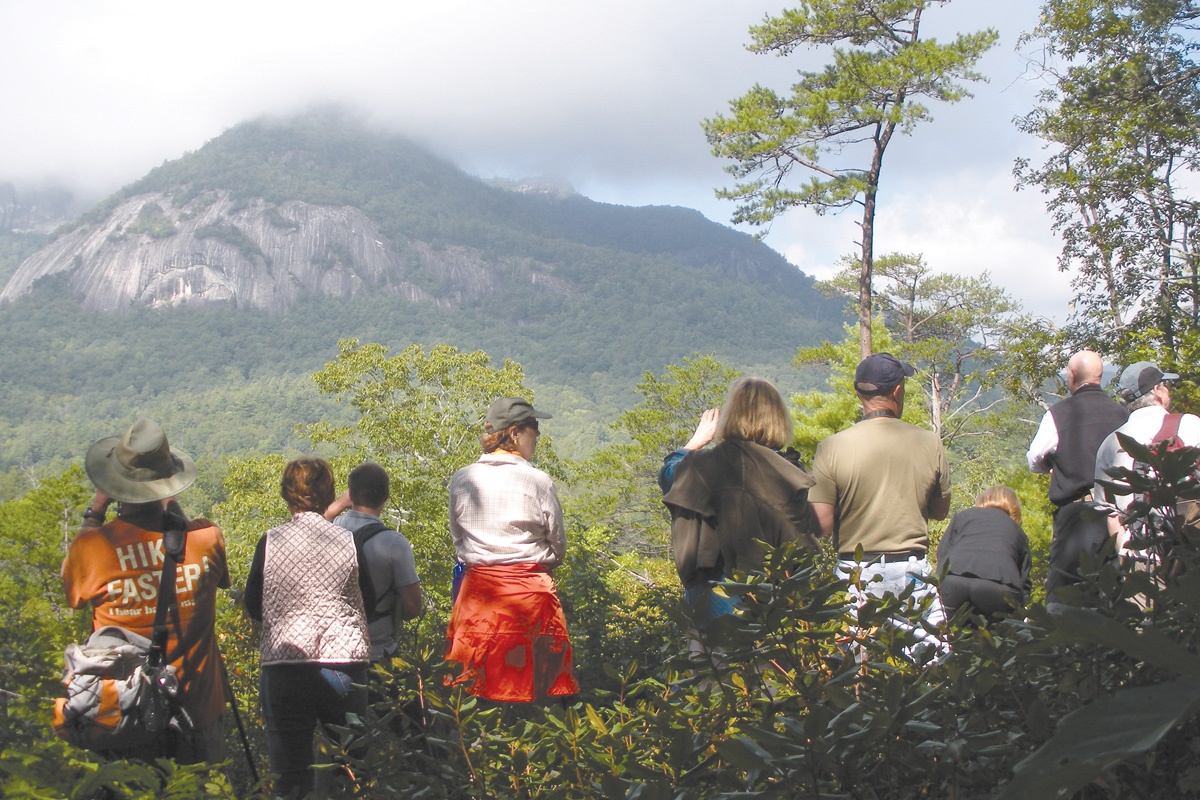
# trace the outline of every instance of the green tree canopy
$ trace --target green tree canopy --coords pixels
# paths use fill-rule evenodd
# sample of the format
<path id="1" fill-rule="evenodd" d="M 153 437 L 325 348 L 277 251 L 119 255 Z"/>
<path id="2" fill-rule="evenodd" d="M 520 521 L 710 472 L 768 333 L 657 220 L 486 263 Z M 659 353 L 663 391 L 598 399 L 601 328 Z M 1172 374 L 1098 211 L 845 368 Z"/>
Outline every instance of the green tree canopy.
<path id="1" fill-rule="evenodd" d="M 1022 158 L 1014 168 L 1019 185 L 1041 188 L 1064 244 L 1059 268 L 1075 273 L 1077 339 L 1104 352 L 1148 356 L 1181 373 L 1192 373 L 1190 361 L 1180 357 L 1182 349 L 1194 355 L 1200 319 L 1200 280 L 1194 255 L 1196 228 L 1200 218 L 1194 188 L 1200 161 L 1200 69 L 1195 32 L 1200 13 L 1194 0 L 1045 0 L 1039 23 L 1027 40 L 1045 47 L 1037 62 L 1050 87 L 1041 93 L 1039 106 L 1018 121 L 1019 127 L 1045 141 L 1050 155 L 1039 165 Z"/>
<path id="2" fill-rule="evenodd" d="M 931 5 L 943 5 L 949 0 L 809 0 L 751 28 L 753 53 L 787 55 L 801 47 L 830 48 L 832 61 L 821 72 L 802 72 L 787 96 L 759 84 L 730 104 L 730 113 L 705 120 L 703 126 L 714 155 L 736 162 L 726 168 L 738 181 L 732 188 L 718 190 L 718 196 L 738 202 L 733 221 L 764 225 L 789 208 L 802 204 L 823 213 L 858 205 L 862 207 L 859 285 L 859 336 L 861 356 L 871 354 L 871 284 L 873 265 L 873 224 L 884 153 L 895 133 L 910 134 L 918 123 L 932 119 L 926 101 L 956 102 L 969 95 L 962 82 L 983 80 L 974 65 L 998 38 L 994 29 L 959 35 L 947 45 L 919 36 L 923 13 Z M 793 169 L 811 174 L 797 189 L 784 187 Z M 831 155 L 847 166 L 829 164 Z"/>
<path id="3" fill-rule="evenodd" d="M 301 428 L 318 452 L 328 453 L 341 487 L 350 469 L 366 461 L 375 461 L 387 469 L 391 479 L 391 498 L 385 514 L 409 539 L 422 566 L 422 583 L 438 596 L 447 589 L 454 556 L 447 529 L 447 483 L 454 471 L 478 458 L 483 416 L 491 402 L 499 396 L 520 396 L 532 400 L 520 365 L 508 360 L 497 368 L 483 351 L 465 353 L 443 344 L 428 351 L 415 344 L 392 356 L 386 346 L 351 339 L 339 342 L 340 354 L 312 377 L 319 390 L 352 407 L 358 416 L 349 424 L 322 422 Z M 278 482 L 286 459 L 278 454 L 231 461 L 226 478 L 227 501 L 219 507 L 219 522 L 240 535 L 230 535 L 230 551 L 245 547 L 247 563 L 255 535 L 286 518 L 286 510 L 278 496 Z M 562 473 L 548 433 L 540 440 L 537 457 L 541 467 L 554 474 Z"/>
<path id="4" fill-rule="evenodd" d="M 647 372 L 636 389 L 644 399 L 636 406 L 621 414 L 612 428 L 624 440 L 605 447 L 580 465 L 578 500 L 570 506 L 589 522 L 607 525 L 620 549 L 629 548 L 660 556 L 666 555 L 667 516 L 657 483 L 657 475 L 665 455 L 686 442 L 704 410 L 721 404 L 730 383 L 740 374 L 714 357 L 696 354 L 679 364 L 668 365 L 660 376 Z"/>
<path id="5" fill-rule="evenodd" d="M 1032 377 L 1027 373 L 1009 377 L 1009 354 L 1034 350 L 1044 352 L 1045 339 L 1054 330 L 1049 322 L 1023 313 L 1020 305 L 986 273 L 974 277 L 934 272 L 920 254 L 888 253 L 877 261 L 872 293 L 878 316 L 894 341 L 894 353 L 915 365 L 919 372 L 915 382 L 921 389 L 930 426 L 948 445 L 961 436 L 978 436 L 985 432 L 972 424 L 1005 399 L 993 389 Z M 831 295 L 844 297 L 852 308 L 857 308 L 857 266 L 851 256 L 842 259 L 843 269 L 820 287 Z M 1023 368 L 1027 362 L 1020 360 L 1014 363 Z M 1041 368 L 1032 375 L 1043 376 Z"/>

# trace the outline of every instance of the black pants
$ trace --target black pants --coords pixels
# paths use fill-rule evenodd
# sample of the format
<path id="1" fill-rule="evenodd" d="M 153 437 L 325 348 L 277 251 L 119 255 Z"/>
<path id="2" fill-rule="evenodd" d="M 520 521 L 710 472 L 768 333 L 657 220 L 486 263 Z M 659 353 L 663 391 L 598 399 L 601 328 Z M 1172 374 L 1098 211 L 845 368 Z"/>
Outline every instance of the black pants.
<path id="1" fill-rule="evenodd" d="M 367 663 L 328 664 L 304 663 L 266 665 L 261 669 L 260 692 L 267 732 L 271 768 L 279 777 L 275 788 L 276 794 L 284 796 L 293 791 L 301 798 L 313 790 L 313 746 L 316 725 L 344 725 L 346 714 L 352 712 L 363 718 L 367 709 L 366 685 L 368 669 Z"/>
<path id="2" fill-rule="evenodd" d="M 1079 581 L 1080 555 L 1085 551 L 1098 559 L 1100 550 L 1109 537 L 1107 521 L 1104 517 L 1094 520 L 1084 519 L 1082 515 L 1085 502 L 1074 502 L 1055 509 L 1053 520 L 1053 533 L 1049 554 L 1049 566 L 1046 584 L 1047 602 L 1053 600 L 1053 592 L 1061 586 Z"/>
<path id="3" fill-rule="evenodd" d="M 963 603 L 971 605 L 975 612 L 987 616 L 998 616 L 1008 613 L 1021 602 L 1020 594 L 1015 592 L 1011 588 L 997 582 L 980 578 L 955 575 L 950 574 L 943 577 L 940 583 L 939 589 L 941 600 L 950 615 Z"/>

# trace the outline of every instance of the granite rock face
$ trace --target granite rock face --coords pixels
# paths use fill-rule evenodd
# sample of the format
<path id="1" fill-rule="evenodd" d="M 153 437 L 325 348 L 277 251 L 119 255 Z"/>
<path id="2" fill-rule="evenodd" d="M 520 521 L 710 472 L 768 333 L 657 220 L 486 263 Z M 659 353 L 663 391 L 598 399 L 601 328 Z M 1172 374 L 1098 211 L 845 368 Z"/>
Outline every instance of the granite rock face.
<path id="1" fill-rule="evenodd" d="M 499 288 L 497 274 L 524 280 L 552 293 L 571 293 L 573 289 L 536 262 L 523 259 L 491 263 L 473 248 L 451 245 L 435 248 L 415 240 L 389 241 L 359 209 L 289 201 L 277 206 L 260 199 L 239 201 L 226 192 L 205 192 L 176 206 L 169 194 L 145 193 L 122 201 L 103 222 L 82 225 L 54 240 L 22 263 L 0 294 L 0 302 L 27 293 L 39 278 L 67 271 L 69 288 L 87 310 L 122 311 L 138 305 L 157 307 L 189 303 L 225 303 L 283 313 L 302 295 L 352 296 L 361 292 L 384 291 L 448 306 L 478 301 Z"/>

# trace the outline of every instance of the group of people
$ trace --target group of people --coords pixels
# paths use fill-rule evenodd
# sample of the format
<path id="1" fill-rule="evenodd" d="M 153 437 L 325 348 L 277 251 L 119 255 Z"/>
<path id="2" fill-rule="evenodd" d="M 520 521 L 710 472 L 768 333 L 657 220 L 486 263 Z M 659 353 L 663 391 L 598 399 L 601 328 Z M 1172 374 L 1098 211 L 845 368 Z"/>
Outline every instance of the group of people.
<path id="1" fill-rule="evenodd" d="M 672 518 L 672 544 L 677 569 L 699 631 L 718 615 L 732 613 L 736 604 L 719 591 L 719 582 L 762 564 L 761 542 L 774 546 L 790 541 L 815 551 L 821 538 L 830 537 L 837 553 L 836 576 L 850 581 L 850 593 L 856 606 L 888 591 L 898 595 L 911 587 L 914 604 L 931 597 L 923 606 L 928 623 L 937 626 L 946 618 L 930 576 L 928 519 L 945 519 L 950 509 L 950 470 L 938 435 L 902 421 L 906 379 L 916 373 L 913 367 L 888 354 L 879 352 L 863 360 L 856 369 L 854 387 L 863 412 L 860 423 L 826 438 L 818 445 L 811 474 L 792 451 L 779 452 L 792 438 L 792 419 L 776 388 L 763 379 L 745 378 L 733 383 L 723 408 L 705 411 L 690 442 L 666 457 L 658 479 Z M 957 539 L 964 543 L 973 538 L 969 532 Z M 714 437 L 720 440 L 713 448 L 706 447 Z"/>
<path id="2" fill-rule="evenodd" d="M 766 381 L 749 377 L 734 383 L 723 408 L 704 412 L 689 442 L 665 457 L 658 481 L 672 518 L 673 558 L 699 630 L 737 605 L 718 588 L 721 582 L 762 564 L 762 545 L 790 542 L 815 550 L 821 537 L 830 539 L 837 553 L 836 576 L 848 581 L 852 602 L 860 606 L 869 598 L 909 591 L 926 624 L 916 631 L 919 637 L 936 629 L 963 604 L 982 617 L 996 618 L 1029 602 L 1032 559 L 1018 494 L 1008 486 L 991 486 L 951 519 L 937 547 L 938 581 L 931 580 L 928 521 L 947 518 L 951 495 L 950 471 L 941 442 L 934 433 L 902 421 L 906 379 L 916 373 L 913 366 L 880 352 L 861 360 L 854 375 L 854 390 L 862 411 L 861 421 L 820 441 L 810 473 L 784 445 L 792 439 L 791 419 L 777 390 Z M 1060 587 L 1079 580 L 1085 552 L 1095 562 L 1110 536 L 1116 536 L 1116 552 L 1127 552 L 1129 536 L 1121 520 L 1131 497 L 1110 492 L 1113 467 L 1130 467 L 1134 459 L 1119 446 L 1118 432 L 1146 445 L 1172 437 L 1182 445 L 1200 445 L 1200 417 L 1168 414 L 1171 381 L 1179 377 L 1145 361 L 1123 369 L 1117 385 L 1120 403 L 1101 390 L 1103 363 L 1099 354 L 1083 350 L 1070 358 L 1066 376 L 1070 395 L 1047 411 L 1028 451 L 1029 469 L 1051 475 L 1049 497 L 1055 508 L 1046 590 L 1049 603 Z M 1111 514 L 1096 514 L 1096 501 L 1106 502 Z"/>
<path id="3" fill-rule="evenodd" d="M 814 551 L 828 537 L 837 553 L 836 575 L 849 581 L 853 601 L 910 591 L 934 631 L 954 608 L 967 603 L 983 615 L 999 615 L 1028 601 L 1031 559 L 1017 494 L 1006 486 L 991 487 L 952 519 L 938 547 L 940 581 L 931 581 L 928 521 L 945 519 L 951 507 L 950 469 L 938 435 L 902 421 L 906 382 L 915 369 L 887 353 L 862 359 L 853 380 L 863 419 L 819 443 L 810 473 L 791 449 L 792 417 L 773 384 L 753 377 L 734 381 L 723 408 L 706 410 L 687 445 L 667 455 L 659 476 L 678 573 L 698 629 L 736 608 L 718 586 L 736 573 L 761 566 L 765 546 L 795 542 Z M 397 621 L 420 615 L 423 602 L 412 549 L 405 537 L 380 520 L 389 499 L 389 475 L 375 463 L 352 470 L 346 491 L 337 496 L 333 472 L 323 458 L 305 457 L 286 464 L 279 487 L 291 519 L 263 534 L 255 550 L 243 597 L 247 614 L 261 623 L 260 692 L 276 791 L 304 795 L 312 789 L 315 728 L 366 714 L 368 667 L 395 654 Z M 457 471 L 449 481 L 449 528 L 458 563 L 445 658 L 462 666 L 453 682 L 489 701 L 542 702 L 578 694 L 566 622 L 552 576 L 568 550 L 561 506 L 551 477 L 531 465 L 545 414 L 518 397 L 497 399 L 485 413 L 479 459 Z M 160 426 L 142 418 L 120 436 L 99 440 L 87 451 L 86 470 L 97 490 L 61 569 L 70 607 L 92 607 L 95 626 L 117 625 L 148 636 L 155 615 L 165 524 L 182 511 L 174 498 L 196 479 L 193 460 L 169 444 Z M 1082 552 L 1097 554 L 1111 533 L 1124 545 L 1119 517 L 1095 521 L 1082 511 L 1115 465 L 1128 464 L 1113 431 L 1150 443 L 1169 426 L 1184 444 L 1200 444 L 1200 418 L 1168 418 L 1170 374 L 1142 361 L 1123 371 L 1118 388 L 1128 411 L 1100 390 L 1101 357 L 1086 350 L 1071 357 L 1067 375 L 1071 395 L 1048 410 L 1028 452 L 1030 469 L 1051 474 L 1050 499 L 1056 506 L 1047 593 L 1078 577 Z M 231 585 L 222 534 L 209 520 L 187 522 L 186 546 L 176 574 L 176 603 L 166 658 L 178 671 L 182 704 L 192 724 L 163 739 L 163 753 L 190 763 L 223 759 L 226 699 L 230 696 L 215 629 L 217 591 Z"/>
<path id="4" fill-rule="evenodd" d="M 1135 496 L 1127 488 L 1120 490 L 1114 471 L 1133 468 L 1136 460 L 1120 445 L 1119 434 L 1147 446 L 1169 441 L 1181 446 L 1200 446 L 1200 419 L 1191 414 L 1170 414 L 1171 382 L 1180 378 L 1151 362 L 1140 361 L 1123 368 L 1115 388 L 1120 403 L 1101 390 L 1103 362 L 1096 352 L 1082 351 L 1072 355 L 1066 372 L 1070 396 L 1052 406 L 1043 418 L 1026 456 L 1031 471 L 1051 474 L 1049 498 L 1055 507 L 1046 588 L 1047 604 L 1054 604 L 1059 588 L 1077 581 L 1084 558 L 1095 564 L 1104 556 L 1109 539 L 1115 537 L 1112 553 L 1135 560 L 1142 558 L 1124 519 Z"/>
<path id="5" fill-rule="evenodd" d="M 277 795 L 306 796 L 314 789 L 313 746 L 317 726 L 342 725 L 367 715 L 369 667 L 397 653 L 397 621 L 418 616 L 424 605 L 411 544 L 380 520 L 390 496 L 388 472 L 371 462 L 350 471 L 347 490 L 338 497 L 331 466 L 321 458 L 303 457 L 286 464 L 279 488 L 291 519 L 267 531 L 257 543 L 242 598 L 247 615 L 261 623 L 260 696 Z M 539 420 L 550 417 L 519 398 L 500 398 L 487 410 L 479 460 L 458 471 L 450 481 L 449 525 L 462 576 L 448 631 L 447 659 L 462 664 L 457 682 L 479 696 L 502 702 L 535 702 L 577 694 L 565 619 L 551 574 L 567 552 L 562 512 L 552 480 L 529 463 L 537 446 Z M 172 446 L 158 424 L 141 418 L 121 436 L 102 439 L 89 448 L 85 468 L 97 491 L 63 563 L 62 576 L 69 606 L 93 609 L 93 626 L 117 625 L 149 638 L 155 615 L 166 525 L 183 511 L 174 498 L 196 480 L 194 461 Z M 231 697 L 215 627 L 217 590 L 231 586 L 222 532 L 207 519 L 187 522 L 185 551 L 176 571 L 176 606 L 173 610 L 165 660 L 177 670 L 181 711 L 189 724 L 174 726 L 160 741 L 158 750 L 113 755 L 147 757 L 166 755 L 185 763 L 223 761 L 226 703 Z M 108 519 L 111 503 L 119 503 L 116 517 Z"/>

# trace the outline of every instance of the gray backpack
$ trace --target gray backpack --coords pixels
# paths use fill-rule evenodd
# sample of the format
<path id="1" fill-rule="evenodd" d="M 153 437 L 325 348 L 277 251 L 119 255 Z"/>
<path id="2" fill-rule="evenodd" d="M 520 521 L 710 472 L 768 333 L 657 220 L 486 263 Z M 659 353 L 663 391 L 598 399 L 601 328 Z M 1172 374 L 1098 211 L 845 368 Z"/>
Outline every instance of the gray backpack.
<path id="1" fill-rule="evenodd" d="M 169 635 L 167 614 L 172 607 L 178 615 L 175 592 L 176 566 L 182 558 L 186 539 L 186 527 L 167 526 L 172 529 L 164 532 L 164 563 L 159 578 L 160 591 L 157 603 L 152 640 L 117 626 L 106 626 L 94 631 L 84 644 L 70 644 L 64 652 L 64 676 L 66 696 L 55 701 L 53 726 L 60 737 L 81 748 L 100 751 L 140 748 L 159 743 L 167 730 L 186 731 L 191 729 L 191 720 L 179 704 L 178 692 L 179 684 L 175 667 L 165 664 L 166 643 Z"/>
<path id="2" fill-rule="evenodd" d="M 150 665 L 152 645 L 151 640 L 120 627 L 106 626 L 94 632 L 84 644 L 69 644 L 64 653 L 64 680 L 68 697 L 56 699 L 53 725 L 58 735 L 76 746 L 91 750 L 106 750 L 139 747 L 160 736 L 171 724 L 177 712 L 178 682 L 174 666 L 154 667 Z"/>

